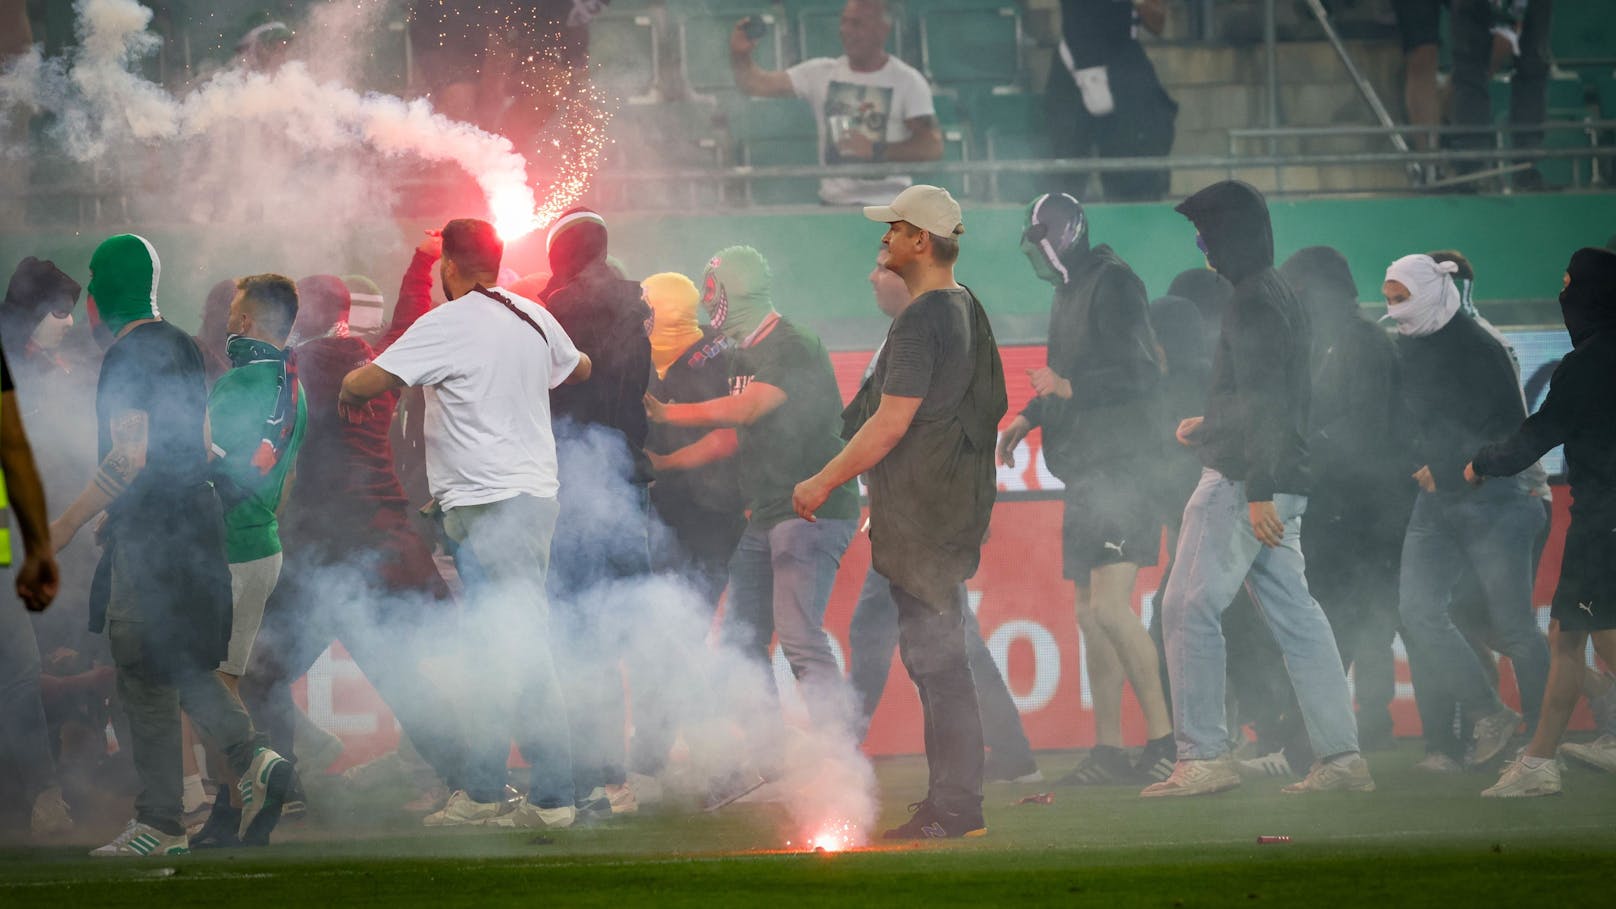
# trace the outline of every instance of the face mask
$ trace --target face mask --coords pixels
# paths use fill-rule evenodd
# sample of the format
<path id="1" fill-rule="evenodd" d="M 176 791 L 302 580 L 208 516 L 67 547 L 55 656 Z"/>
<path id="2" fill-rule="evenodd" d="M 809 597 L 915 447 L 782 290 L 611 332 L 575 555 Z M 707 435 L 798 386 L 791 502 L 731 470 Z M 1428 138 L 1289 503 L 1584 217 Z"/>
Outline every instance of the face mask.
<path id="1" fill-rule="evenodd" d="M 41 348 L 45 350 L 54 350 L 60 347 L 66 335 L 75 323 L 71 315 L 59 316 L 52 314 L 47 314 L 41 321 L 34 333 L 33 340 Z"/>
<path id="2" fill-rule="evenodd" d="M 1035 225 L 1025 230 L 1019 245 L 1037 277 L 1044 281 L 1059 286 L 1067 281 L 1066 269 L 1053 257 L 1051 244 L 1047 241 L 1047 228 L 1043 225 Z"/>
<path id="3" fill-rule="evenodd" d="M 728 302 L 724 289 L 710 274 L 707 279 L 706 292 L 702 302 L 709 315 L 710 324 L 714 331 L 722 332 L 728 316 Z"/>
<path id="4" fill-rule="evenodd" d="M 255 362 L 284 359 L 281 350 L 266 342 L 239 334 L 227 334 L 226 347 L 226 354 L 233 366 L 242 367 Z"/>

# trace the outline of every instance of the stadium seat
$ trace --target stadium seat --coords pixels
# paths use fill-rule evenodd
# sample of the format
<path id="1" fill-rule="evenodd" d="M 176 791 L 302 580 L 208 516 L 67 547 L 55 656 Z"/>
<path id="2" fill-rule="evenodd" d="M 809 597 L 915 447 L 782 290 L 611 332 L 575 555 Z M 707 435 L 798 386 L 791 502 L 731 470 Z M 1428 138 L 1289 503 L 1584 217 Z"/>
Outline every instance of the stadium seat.
<path id="1" fill-rule="evenodd" d="M 1587 116 L 1583 83 L 1576 76 L 1556 69 L 1550 76 L 1547 91 L 1547 118 L 1552 124 L 1586 120 Z M 1540 161 L 1537 165 L 1545 186 L 1564 189 L 1576 183 L 1585 184 L 1590 181 L 1590 160 L 1560 158 Z M 1508 74 L 1494 78 L 1488 86 L 1494 122 L 1500 124 L 1508 123 L 1511 87 Z M 1587 132 L 1555 129 L 1546 131 L 1543 148 L 1586 148 L 1591 144 Z"/>
<path id="2" fill-rule="evenodd" d="M 717 91 L 735 87 L 730 65 L 729 37 L 739 19 L 749 15 L 759 16 L 769 28 L 759 45 L 754 58 L 760 67 L 771 70 L 782 68 L 784 56 L 784 40 L 779 17 L 763 5 L 755 2 L 748 7 L 724 12 L 695 12 L 679 14 L 677 29 L 680 51 L 680 66 L 687 86 L 696 93 L 709 95 Z"/>
<path id="3" fill-rule="evenodd" d="M 792 165 L 815 165 L 819 163 L 817 127 L 812 109 L 806 102 L 796 98 L 776 99 L 756 99 L 738 98 L 725 106 L 731 137 L 736 141 L 736 159 L 739 164 L 757 166 Z M 810 178 L 771 178 L 745 181 L 737 189 L 741 198 L 757 205 L 814 204 L 818 202 L 817 180 Z"/>
<path id="4" fill-rule="evenodd" d="M 983 84 L 990 85 L 1020 85 L 1022 80 L 1022 31 L 1021 14 L 1015 3 L 989 0 L 918 0 L 910 5 L 917 19 L 922 71 L 937 85 Z"/>
<path id="5" fill-rule="evenodd" d="M 668 185 L 662 182 L 613 180 L 612 171 L 720 167 L 728 161 L 722 131 L 716 122 L 714 105 L 696 101 L 676 101 L 642 105 L 625 105 L 614 118 L 608 130 L 613 140 L 595 187 L 602 196 L 629 208 L 679 208 L 712 206 L 721 202 L 717 181 L 693 181 L 683 185 Z"/>
<path id="6" fill-rule="evenodd" d="M 597 17 L 590 25 L 590 66 L 592 81 L 614 97 L 630 102 L 655 99 L 661 56 L 661 41 L 656 19 L 649 12 L 620 12 L 612 11 Z"/>
<path id="7" fill-rule="evenodd" d="M 973 126 L 980 137 L 987 158 L 994 161 L 1047 160 L 1054 155 L 1047 132 L 1042 127 L 1044 116 L 1044 98 L 1040 95 L 1002 90 L 997 93 L 983 93 L 967 99 Z M 1045 190 L 1051 178 L 1034 174 L 994 173 L 986 182 L 986 186 L 972 188 L 989 200 L 1017 204 L 1026 202 Z"/>

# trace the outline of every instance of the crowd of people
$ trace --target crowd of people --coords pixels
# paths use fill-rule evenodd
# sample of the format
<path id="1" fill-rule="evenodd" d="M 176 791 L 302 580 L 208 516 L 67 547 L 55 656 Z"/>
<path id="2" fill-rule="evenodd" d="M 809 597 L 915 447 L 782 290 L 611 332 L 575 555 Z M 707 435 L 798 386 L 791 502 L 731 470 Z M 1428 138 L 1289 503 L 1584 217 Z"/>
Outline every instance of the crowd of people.
<path id="1" fill-rule="evenodd" d="M 1032 270 L 1054 288 L 1046 366 L 1006 376 L 986 304 L 953 278 L 966 233 L 963 212 L 946 189 L 918 184 L 864 213 L 887 229 L 869 283 L 891 326 L 856 396 L 844 405 L 824 344 L 773 306 L 769 262 L 747 245 L 720 248 L 701 274 L 625 278 L 600 213 L 574 208 L 547 229 L 549 276 L 514 276 L 488 222 L 454 219 L 414 250 L 389 324 L 366 333 L 350 320 L 369 279 L 261 274 L 220 282 L 194 339 L 163 318 L 160 252 L 134 233 L 105 239 L 86 265 L 88 326 L 66 331 L 82 288 L 59 266 L 28 258 L 13 276 L 0 317 L 6 362 L 1 454 L 23 546 L 16 590 L 29 611 L 61 598 L 105 637 L 106 671 L 81 679 L 44 666 L 23 609 L 4 609 L 5 750 L 18 768 L 11 799 L 41 836 L 72 829 L 57 762 L 70 759 L 68 727 L 112 723 L 136 780 L 134 819 L 95 855 L 138 856 L 267 843 L 281 815 L 305 807 L 293 683 L 339 640 L 385 700 L 442 794 L 420 803 L 426 825 L 551 829 L 636 811 L 631 773 L 662 773 L 677 740 L 734 708 L 737 682 L 703 677 L 721 647 L 762 668 L 776 639 L 815 729 L 862 736 L 880 699 L 895 646 L 920 698 L 929 784 L 897 838 L 981 836 L 983 781 L 1043 778 L 966 597 L 994 511 L 996 463 L 1012 465 L 1035 428 L 1066 500 L 1061 549 L 1095 700 L 1096 746 L 1063 784 L 1138 785 L 1149 799 L 1221 793 L 1251 774 L 1294 777 L 1285 793 L 1373 790 L 1366 753 L 1389 743 L 1393 634 L 1407 644 L 1431 773 L 1506 764 L 1489 797 L 1560 792 L 1559 755 L 1616 772 L 1616 682 L 1584 661 L 1589 641 L 1608 668 L 1616 663 L 1610 528 L 1616 485 L 1610 372 L 1616 365 L 1616 252 L 1588 247 L 1570 258 L 1560 299 L 1572 345 L 1539 412 L 1529 416 L 1509 343 L 1468 304 L 1475 269 L 1456 251 L 1409 254 L 1389 264 L 1381 290 L 1391 333 L 1362 316 L 1348 263 L 1330 247 L 1306 247 L 1278 266 L 1266 201 L 1252 186 L 1224 180 L 1179 204 L 1207 261 L 1153 302 L 1127 262 L 1093 235 L 1083 204 L 1060 192 L 1033 201 L 1019 243 Z M 788 732 L 765 672 L 745 680 L 772 705 L 722 743 L 739 758 L 708 779 L 704 806 L 715 811 L 779 777 Z M 1531 585 L 1548 526 L 1543 454 L 1564 444 L 1574 508 L 1547 641 L 1535 622 Z M 851 627 L 851 680 L 840 671 L 823 623 L 832 585 L 861 520 L 858 478 L 866 480 L 872 561 Z M 212 750 L 206 772 L 219 785 L 204 817 L 187 815 L 187 727 Z M 1165 531 L 1170 562 L 1150 630 L 1131 601 L 1139 568 L 1157 563 Z M 1125 684 L 1145 715 L 1144 749 L 1128 754 L 1120 722 Z M 1573 707 L 1587 695 L 1602 737 L 1561 746 Z M 77 446 L 56 425 L 93 409 L 97 438 Z M 1521 712 L 1504 705 L 1494 652 L 1509 657 Z M 1006 421 L 1009 382 L 1029 382 L 1032 403 Z M 528 763 L 525 786 L 510 785 L 511 744 Z M 1249 723 L 1261 753 L 1234 759 Z M 701 693 L 697 708 L 668 702 L 682 688 Z"/>

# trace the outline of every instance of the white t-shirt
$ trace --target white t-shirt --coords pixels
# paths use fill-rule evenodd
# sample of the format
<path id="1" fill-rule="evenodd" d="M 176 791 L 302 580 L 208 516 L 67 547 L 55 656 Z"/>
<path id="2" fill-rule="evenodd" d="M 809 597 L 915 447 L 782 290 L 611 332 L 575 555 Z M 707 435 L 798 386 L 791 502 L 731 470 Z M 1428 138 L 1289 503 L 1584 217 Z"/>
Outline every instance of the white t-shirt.
<path id="1" fill-rule="evenodd" d="M 907 120 L 936 115 L 930 87 L 919 71 L 892 55 L 884 66 L 876 72 L 854 72 L 845 56 L 837 58 L 814 58 L 787 69 L 795 94 L 813 106 L 817 122 L 821 164 L 837 164 L 831 117 L 841 118 L 839 126 L 880 142 L 895 143 L 911 138 Z M 885 205 L 912 182 L 907 176 L 876 179 L 829 178 L 821 181 L 820 197 L 829 204 Z"/>
<path id="2" fill-rule="evenodd" d="M 539 304 L 495 287 L 541 327 L 548 341 L 496 300 L 475 291 L 425 314 L 374 362 L 411 386 L 425 386 L 425 439 L 428 482 L 433 494 L 443 508 L 492 503 L 523 494 L 555 498 L 559 487 L 549 391 L 569 377 L 580 361 L 580 353 L 559 323 Z"/>

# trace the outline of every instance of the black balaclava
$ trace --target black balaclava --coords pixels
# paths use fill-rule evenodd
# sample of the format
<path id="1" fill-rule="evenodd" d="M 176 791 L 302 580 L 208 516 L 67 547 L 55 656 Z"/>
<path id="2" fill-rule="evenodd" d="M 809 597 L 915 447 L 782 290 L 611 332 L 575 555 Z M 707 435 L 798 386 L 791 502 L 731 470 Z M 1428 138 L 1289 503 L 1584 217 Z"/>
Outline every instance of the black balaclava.
<path id="1" fill-rule="evenodd" d="M 1168 290 L 1168 296 L 1180 297 L 1192 301 L 1199 311 L 1204 324 L 1215 328 L 1219 325 L 1233 295 L 1233 287 L 1228 280 L 1213 270 L 1206 268 L 1195 268 L 1180 273 L 1173 281 Z"/>
<path id="2" fill-rule="evenodd" d="M 1069 283 L 1072 270 L 1089 252 L 1090 244 L 1087 218 L 1082 205 L 1076 198 L 1064 193 L 1040 195 L 1030 206 L 1020 246 L 1038 277 L 1059 287 Z"/>
<path id="3" fill-rule="evenodd" d="M 82 290 L 80 284 L 61 270 L 52 262 L 30 256 L 22 260 L 11 277 L 0 307 L 0 339 L 4 340 L 8 354 L 19 358 L 42 320 L 48 315 L 65 316 L 71 313 Z"/>
<path id="4" fill-rule="evenodd" d="M 1200 235 L 1209 265 L 1235 285 L 1273 266 L 1274 246 L 1272 227 L 1265 199 L 1256 188 L 1242 181 L 1228 180 L 1212 184 L 1181 202 L 1175 209 L 1194 224 Z"/>
<path id="5" fill-rule="evenodd" d="M 550 228 L 547 243 L 548 258 L 552 274 L 550 281 L 542 295 L 547 299 L 549 295 L 570 283 L 590 265 L 606 262 L 608 254 L 608 233 L 604 219 L 597 213 L 581 207 L 564 212 Z"/>
<path id="6" fill-rule="evenodd" d="M 1313 324 L 1324 334 L 1331 332 L 1346 318 L 1355 318 L 1358 311 L 1357 289 L 1347 262 L 1340 252 L 1330 246 L 1313 246 L 1297 251 L 1277 269 L 1294 290 L 1311 315 Z"/>
<path id="7" fill-rule="evenodd" d="M 1616 330 L 1616 252 L 1589 246 L 1574 253 L 1566 270 L 1570 280 L 1559 296 L 1564 321 L 1574 346 L 1579 347 L 1599 333 Z"/>

